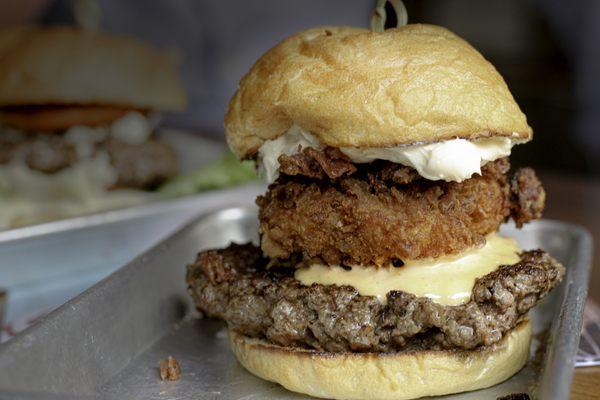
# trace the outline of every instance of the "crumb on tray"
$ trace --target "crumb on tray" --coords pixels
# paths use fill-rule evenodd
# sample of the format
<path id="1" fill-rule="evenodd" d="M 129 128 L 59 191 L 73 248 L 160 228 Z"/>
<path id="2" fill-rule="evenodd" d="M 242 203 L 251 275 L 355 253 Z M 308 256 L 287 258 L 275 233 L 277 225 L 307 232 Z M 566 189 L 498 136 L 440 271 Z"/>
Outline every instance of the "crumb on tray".
<path id="1" fill-rule="evenodd" d="M 168 358 L 160 361 L 160 376 L 161 380 L 168 380 L 175 381 L 180 379 L 181 371 L 180 366 L 177 360 L 170 355 Z"/>

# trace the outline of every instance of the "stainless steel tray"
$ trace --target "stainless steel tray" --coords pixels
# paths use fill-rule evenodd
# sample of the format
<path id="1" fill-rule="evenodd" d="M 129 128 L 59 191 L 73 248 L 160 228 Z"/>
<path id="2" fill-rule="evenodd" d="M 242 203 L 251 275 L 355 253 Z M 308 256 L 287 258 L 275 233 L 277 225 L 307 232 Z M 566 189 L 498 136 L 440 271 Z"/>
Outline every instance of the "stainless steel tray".
<path id="1" fill-rule="evenodd" d="M 23 398 L 166 399 L 262 399 L 266 398 L 299 399 L 305 397 L 287 391 L 275 384 L 265 382 L 244 371 L 229 351 L 223 325 L 219 321 L 197 319 L 187 294 L 184 281 L 185 265 L 194 260 L 197 250 L 256 239 L 257 222 L 254 210 L 236 208 L 205 215 L 49 315 L 42 321 L 0 347 L 0 398 L 18 399 Z M 495 399 L 500 396 L 517 393 L 526 393 L 541 399 L 567 399 L 569 391 L 580 331 L 592 250 L 590 236 L 583 228 L 555 221 L 536 221 L 520 231 L 510 226 L 503 227 L 504 234 L 515 237 L 523 248 L 543 247 L 568 266 L 566 280 L 531 315 L 536 333 L 549 328 L 549 340 L 541 346 L 537 339 L 531 351 L 546 348 L 541 364 L 533 362 L 508 381 L 487 390 L 446 397 L 450 399 Z M 182 375 L 178 382 L 161 382 L 158 375 L 158 361 L 173 355 L 181 363 Z"/>
<path id="2" fill-rule="evenodd" d="M 227 207 L 252 205 L 254 198 L 265 191 L 264 185 L 255 184 L 223 190 L 213 191 L 183 198 L 170 200 L 119 210 L 0 232 L 0 286 L 7 291 L 7 302 L 4 322 L 9 326 L 11 332 L 26 324 L 21 322 L 48 311 L 65 302 L 111 273 L 168 236 L 199 215 Z"/>

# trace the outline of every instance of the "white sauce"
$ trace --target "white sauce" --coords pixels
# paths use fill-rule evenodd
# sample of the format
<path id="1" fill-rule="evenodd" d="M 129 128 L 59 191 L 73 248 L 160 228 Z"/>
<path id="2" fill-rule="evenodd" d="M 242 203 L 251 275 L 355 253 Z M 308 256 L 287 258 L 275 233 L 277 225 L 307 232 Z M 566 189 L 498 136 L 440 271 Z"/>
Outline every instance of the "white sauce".
<path id="1" fill-rule="evenodd" d="M 322 144 L 309 132 L 304 130 L 297 125 L 293 125 L 286 133 L 274 140 L 267 140 L 259 149 L 259 159 L 260 157 L 259 173 L 270 183 L 274 182 L 277 178 L 279 174 L 279 164 L 278 159 L 280 155 L 292 155 L 297 153 L 304 148 L 311 147 L 319 150 L 323 148 Z"/>
<path id="2" fill-rule="evenodd" d="M 148 139 L 155 127 L 152 121 L 139 112 L 130 112 L 114 122 L 111 127 L 111 136 L 126 143 L 134 145 L 142 144 L 144 142 Z"/>
<path id="3" fill-rule="evenodd" d="M 343 147 L 339 149 L 355 163 L 366 163 L 376 160 L 386 160 L 414 168 L 423 177 L 430 180 L 439 180 L 461 182 L 475 174 L 481 174 L 481 166 L 491 161 L 510 155 L 512 146 L 516 143 L 510 138 L 502 137 L 492 137 L 471 141 L 458 138 L 435 143 L 419 145 L 376 148 L 365 148 Z M 320 150 L 325 147 L 311 133 L 294 124 L 284 135 L 276 139 L 267 141 L 258 149 L 261 162 L 259 166 L 261 173 L 270 184 L 277 179 L 279 164 L 277 160 L 281 154 L 290 155 L 297 153 L 303 148 L 310 147 Z"/>
<path id="4" fill-rule="evenodd" d="M 95 144 L 111 136 L 130 144 L 142 143 L 150 137 L 156 122 L 137 112 L 130 112 L 107 127 L 73 126 L 65 132 L 65 139 L 75 146 L 79 161 L 67 168 L 53 174 L 47 174 L 29 169 L 21 156 L 17 156 L 8 164 L 0 166 L 0 229 L 4 229 L 36 222 L 78 215 L 106 209 L 121 207 L 137 204 L 150 200 L 155 194 L 132 190 L 107 190 L 117 182 L 117 173 L 111 164 L 107 153 L 95 151 Z M 0 127 L 0 134 L 21 134 L 13 129 Z"/>
<path id="5" fill-rule="evenodd" d="M 110 164 L 108 153 L 99 153 L 94 157 L 80 161 L 68 168 L 50 175 L 29 169 L 23 162 L 13 162 L 8 165 L 0 166 L 0 229 L 4 229 L 38 222 L 84 214 L 101 210 L 127 206 L 141 203 L 152 199 L 152 194 L 139 191 L 125 190 L 108 191 L 107 188 L 113 185 L 117 178 L 117 173 Z"/>
<path id="6" fill-rule="evenodd" d="M 104 140 L 109 134 L 106 129 L 83 126 L 74 126 L 65 131 L 65 140 L 74 145 L 77 153 L 78 158 L 89 158 L 95 153 L 95 144 Z"/>

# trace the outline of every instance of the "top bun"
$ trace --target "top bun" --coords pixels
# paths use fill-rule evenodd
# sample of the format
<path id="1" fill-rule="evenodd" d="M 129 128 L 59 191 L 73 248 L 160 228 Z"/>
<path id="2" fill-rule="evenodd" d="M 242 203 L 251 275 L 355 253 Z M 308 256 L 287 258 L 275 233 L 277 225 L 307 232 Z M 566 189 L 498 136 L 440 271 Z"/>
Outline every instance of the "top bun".
<path id="1" fill-rule="evenodd" d="M 264 141 L 277 138 L 295 124 L 315 135 L 323 144 L 334 147 L 382 147 L 441 141 L 453 138 L 473 139 L 491 136 L 508 136 L 520 141 L 531 140 L 532 131 L 501 76 L 487 60 L 464 40 L 441 26 L 412 24 L 378 33 L 364 29 L 347 27 L 320 27 L 301 32 L 286 39 L 263 55 L 240 82 L 239 88 L 230 103 L 225 119 L 225 127 L 229 144 L 240 158 L 253 157 Z"/>
<path id="2" fill-rule="evenodd" d="M 147 44 L 132 38 L 115 36 L 95 31 L 87 31 L 69 27 L 44 28 L 26 27 L 0 31 L 0 106 L 48 104 L 78 104 L 110 105 L 163 111 L 175 111 L 185 109 L 186 102 L 185 93 L 173 61 L 166 54 L 160 53 Z"/>

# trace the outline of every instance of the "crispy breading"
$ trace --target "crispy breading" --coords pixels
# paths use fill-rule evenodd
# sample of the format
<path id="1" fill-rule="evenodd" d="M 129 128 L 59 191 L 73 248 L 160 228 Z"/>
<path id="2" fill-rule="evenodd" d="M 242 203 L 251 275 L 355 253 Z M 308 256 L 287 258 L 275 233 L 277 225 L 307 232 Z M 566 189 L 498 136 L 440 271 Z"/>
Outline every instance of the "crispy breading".
<path id="1" fill-rule="evenodd" d="M 486 164 L 481 173 L 461 183 L 432 181 L 408 175 L 402 170 L 401 178 L 409 183 L 399 184 L 389 164 L 373 164 L 371 168 L 362 166 L 356 173 L 333 180 L 283 176 L 258 200 L 262 250 L 270 258 L 288 258 L 299 253 L 304 259 L 318 259 L 330 265 L 380 265 L 398 260 L 432 258 L 458 253 L 483 242 L 487 234 L 496 230 L 512 215 L 519 225 L 540 216 L 544 200 L 543 188 L 532 170 L 517 170 L 512 186 L 507 175 L 509 167 L 507 158 Z"/>

